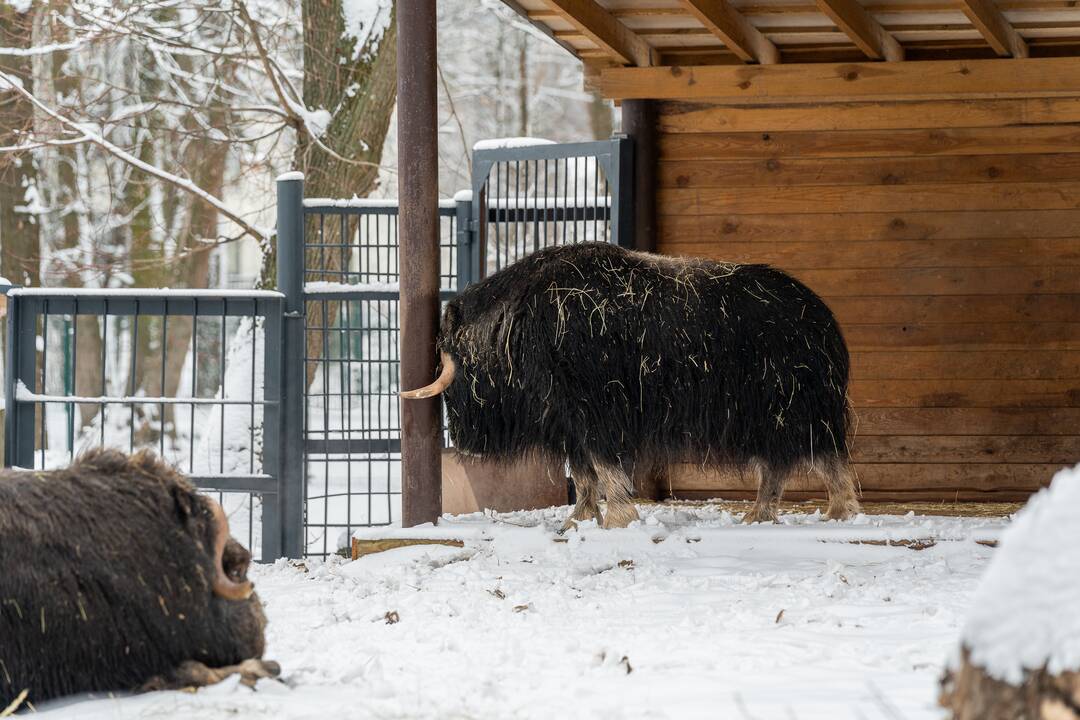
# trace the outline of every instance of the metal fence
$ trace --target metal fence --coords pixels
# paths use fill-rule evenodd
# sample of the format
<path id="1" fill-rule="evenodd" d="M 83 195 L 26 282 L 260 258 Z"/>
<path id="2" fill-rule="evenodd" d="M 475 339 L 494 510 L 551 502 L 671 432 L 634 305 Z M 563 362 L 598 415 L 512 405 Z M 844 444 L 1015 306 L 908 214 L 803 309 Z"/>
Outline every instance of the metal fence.
<path id="1" fill-rule="evenodd" d="M 399 404 L 398 211 L 395 201 L 304 199 L 302 175 L 289 173 L 278 180 L 278 292 L 22 289 L 10 291 L 6 386 L 5 457 L 8 465 L 40 469 L 65 464 L 80 450 L 99 444 L 132 450 L 149 446 L 221 499 L 235 532 L 262 558 L 324 556 L 346 547 L 353 529 L 399 521 L 401 492 Z M 592 143 L 490 148 L 475 152 L 472 191 L 440 204 L 441 294 L 445 301 L 467 284 L 545 246 L 594 240 L 628 244 L 632 156 L 628 139 Z"/>
<path id="2" fill-rule="evenodd" d="M 283 296 L 275 292 L 34 289 L 11 289 L 8 293 L 8 337 L 6 375 L 5 461 L 8 466 L 43 469 L 66 465 L 79 451 L 98 445 L 132 450 L 150 448 L 186 473 L 198 487 L 215 494 L 226 509 L 234 535 L 247 541 L 257 558 L 278 558 L 282 553 L 283 532 L 278 503 L 281 482 L 275 438 L 280 430 L 280 340 Z"/>
<path id="3" fill-rule="evenodd" d="M 399 401 L 397 202 L 392 201 L 303 199 L 303 180 L 292 175 L 279 183 L 279 227 L 293 228 L 300 240 L 280 238 L 305 250 L 286 266 L 293 277 L 282 279 L 278 286 L 300 288 L 304 299 L 305 353 L 293 362 L 304 367 L 304 431 L 296 441 L 303 447 L 305 554 L 326 555 L 341 549 L 356 527 L 391 524 L 399 519 L 401 487 Z M 473 189 L 440 204 L 441 294 L 446 301 L 461 287 L 545 246 L 599 240 L 629 244 L 629 174 L 632 162 L 628 139 L 591 143 L 481 149 L 474 153 Z"/>
<path id="4" fill-rule="evenodd" d="M 305 554 L 318 556 L 330 554 L 346 546 L 354 528 L 390 524 L 399 519 L 401 489 L 399 401 L 398 230 L 396 201 L 302 199 L 302 180 L 292 179 L 279 189 L 279 208 L 303 217 L 303 260 L 304 337 L 303 472 L 305 480 Z M 457 287 L 458 219 L 468 206 L 450 201 L 440 204 L 441 287 L 447 299 Z"/>
<path id="5" fill-rule="evenodd" d="M 550 246 L 584 242 L 613 242 L 631 247 L 632 175 L 633 162 L 631 142 L 624 137 L 600 142 L 499 147 L 477 150 L 474 154 L 472 177 L 471 263 L 469 273 L 470 278 L 481 278 L 510 264 L 525 255 Z"/>

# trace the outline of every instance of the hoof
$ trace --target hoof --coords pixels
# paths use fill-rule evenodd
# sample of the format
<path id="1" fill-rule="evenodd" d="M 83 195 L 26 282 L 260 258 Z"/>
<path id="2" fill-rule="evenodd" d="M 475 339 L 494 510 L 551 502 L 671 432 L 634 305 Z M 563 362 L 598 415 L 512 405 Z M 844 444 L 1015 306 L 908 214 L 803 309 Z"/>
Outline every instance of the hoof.
<path id="1" fill-rule="evenodd" d="M 825 515 L 826 520 L 847 520 L 860 512 L 860 507 L 858 501 L 853 500 L 837 506 L 830 505 Z"/>
<path id="2" fill-rule="evenodd" d="M 621 507 L 613 510 L 609 507 L 603 518 L 602 526 L 604 529 L 623 528 L 628 527 L 629 524 L 641 518 L 632 504 L 627 507 Z"/>
<path id="3" fill-rule="evenodd" d="M 276 661 L 267 661 L 256 659 L 249 659 L 236 666 L 241 677 L 240 683 L 248 687 L 254 687 L 259 679 L 274 679 L 279 677 L 281 673 L 281 667 Z"/>
<path id="4" fill-rule="evenodd" d="M 578 526 L 574 518 L 570 517 L 563 524 L 556 534 L 561 536 L 571 529 L 578 530 Z"/>
<path id="5" fill-rule="evenodd" d="M 774 509 L 762 508 L 756 505 L 746 512 L 742 519 L 742 523 L 746 524 L 759 523 L 777 523 L 779 519 L 777 511 Z"/>

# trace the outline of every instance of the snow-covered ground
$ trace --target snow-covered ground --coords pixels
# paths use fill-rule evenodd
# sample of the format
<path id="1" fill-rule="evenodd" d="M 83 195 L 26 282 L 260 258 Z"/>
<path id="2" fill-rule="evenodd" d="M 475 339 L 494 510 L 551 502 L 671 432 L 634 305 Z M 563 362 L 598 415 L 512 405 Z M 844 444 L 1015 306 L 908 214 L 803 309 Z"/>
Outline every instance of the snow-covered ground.
<path id="1" fill-rule="evenodd" d="M 591 522 L 559 539 L 555 532 L 567 508 L 492 516 L 476 515 L 446 519 L 443 524 L 465 547 L 415 546 L 367 556 L 353 563 L 337 559 L 299 567 L 283 562 L 253 570 L 270 621 L 268 656 L 282 663 L 284 684 L 263 681 L 253 693 L 232 681 L 193 694 L 171 693 L 88 701 L 45 708 L 42 718 L 401 718 L 766 718 L 898 720 L 942 717 L 936 706 L 937 683 L 943 663 L 955 647 L 978 578 L 995 550 L 977 542 L 995 540 L 1005 523 L 1002 519 L 863 515 L 847 523 L 824 522 L 818 514 L 788 514 L 781 525 L 744 526 L 717 506 L 644 505 L 642 522 L 624 530 L 600 530 Z M 890 541 L 932 541 L 921 551 Z"/>

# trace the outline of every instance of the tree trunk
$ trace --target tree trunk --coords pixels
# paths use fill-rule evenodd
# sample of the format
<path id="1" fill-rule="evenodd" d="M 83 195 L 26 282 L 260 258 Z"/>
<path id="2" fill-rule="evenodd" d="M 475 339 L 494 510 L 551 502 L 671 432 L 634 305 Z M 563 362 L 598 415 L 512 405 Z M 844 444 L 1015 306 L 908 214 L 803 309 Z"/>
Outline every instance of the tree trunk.
<path id="1" fill-rule="evenodd" d="M 27 211 L 28 200 L 33 196 L 27 192 L 37 187 L 33 158 L 29 151 L 0 156 L 0 274 L 14 284 L 39 286 L 41 253 L 39 225 L 36 218 Z M 33 127 L 34 113 L 31 105 L 13 92 L 0 91 L 0 145 L 9 146 L 24 142 Z M 32 5 L 26 13 L 17 12 L 11 3 L 1 3 L 0 8 L 0 47 L 28 48 L 32 46 L 34 18 L 41 10 Z M 0 57 L 0 68 L 20 81 L 29 90 L 33 91 L 33 70 L 31 57 Z M 43 447 L 41 423 L 35 422 L 36 442 Z"/>
<path id="2" fill-rule="evenodd" d="M 590 91 L 591 99 L 588 107 L 590 126 L 594 140 L 607 140 L 613 135 L 613 116 L 611 104 L 595 91 Z"/>
<path id="3" fill-rule="evenodd" d="M 522 33 L 519 40 L 518 55 L 518 73 L 519 77 L 518 100 L 519 108 L 518 112 L 519 120 L 518 135 L 522 137 L 530 136 L 530 120 L 529 105 L 530 95 L 529 91 L 528 34 Z"/>
<path id="4" fill-rule="evenodd" d="M 0 272 L 14 284 L 40 286 L 40 264 L 41 254 L 39 228 L 36 219 L 26 211 L 28 190 L 37 186 L 33 159 L 28 151 L 0 156 L 0 266 Z M 32 106 L 14 93 L 0 91 L 0 145 L 9 146 L 25 141 L 33 127 L 34 115 Z M 12 4 L 2 3 L 0 7 L 0 47 L 30 48 L 32 41 L 33 21 L 38 10 L 33 6 L 25 13 L 17 12 Z M 0 67 L 20 80 L 27 89 L 33 89 L 33 71 L 31 57 L 0 57 Z"/>
<path id="5" fill-rule="evenodd" d="M 333 117 L 321 141 L 343 157 L 371 164 L 357 165 L 335 158 L 313 143 L 304 131 L 300 131 L 295 156 L 295 167 L 305 174 L 305 194 L 310 197 L 366 197 L 377 186 L 377 169 L 396 98 L 396 29 L 392 12 L 385 30 L 380 33 L 371 32 L 358 48 L 359 41 L 346 35 L 342 0 L 303 0 L 304 62 L 303 99 L 306 107 L 313 110 L 324 109 L 333 113 Z M 306 259 L 306 280 L 342 281 L 340 273 L 351 255 L 347 246 L 345 251 L 308 251 Z M 311 303 L 307 309 L 308 325 L 312 327 L 332 327 L 337 318 L 340 303 Z M 323 244 L 334 245 L 351 242 L 351 237 L 342 238 L 339 222 L 327 222 L 324 227 Z M 320 330 L 308 333 L 308 359 L 321 358 L 323 341 Z M 310 386 L 317 365 L 310 361 L 307 365 L 307 381 Z"/>

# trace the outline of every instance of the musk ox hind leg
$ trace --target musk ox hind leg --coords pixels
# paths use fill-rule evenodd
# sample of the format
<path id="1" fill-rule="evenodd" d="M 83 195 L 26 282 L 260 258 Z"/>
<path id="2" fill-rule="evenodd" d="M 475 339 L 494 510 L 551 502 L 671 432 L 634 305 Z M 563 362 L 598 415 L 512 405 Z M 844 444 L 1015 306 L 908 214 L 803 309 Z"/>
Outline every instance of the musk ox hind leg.
<path id="1" fill-rule="evenodd" d="M 835 458 L 824 463 L 818 470 L 822 475 L 828 496 L 828 506 L 826 514 L 826 519 L 845 520 L 858 513 L 860 509 L 854 469 L 846 458 Z"/>
<path id="2" fill-rule="evenodd" d="M 631 479 L 619 464 L 611 465 L 597 463 L 596 468 L 596 473 L 607 501 L 607 505 L 603 520 L 602 527 L 606 529 L 626 527 L 632 522 L 640 518 L 631 498 L 633 484 Z"/>
<path id="3" fill-rule="evenodd" d="M 238 664 L 216 668 L 212 668 L 199 661 L 186 661 L 181 664 L 167 676 L 156 676 L 148 681 L 140 688 L 141 692 L 168 690 L 193 689 L 217 684 L 233 675 L 240 674 L 240 684 L 253 688 L 259 679 L 276 678 L 280 675 L 281 669 L 279 663 L 257 659 L 248 659 Z"/>
<path id="4" fill-rule="evenodd" d="M 763 522 L 774 522 L 778 521 L 779 502 L 782 496 L 786 478 L 786 473 L 780 472 L 761 461 L 754 460 L 750 463 L 746 470 L 752 473 L 757 478 L 757 494 L 755 502 L 751 509 L 745 514 L 742 521 L 746 523 Z"/>

